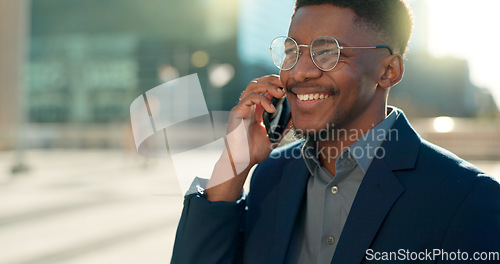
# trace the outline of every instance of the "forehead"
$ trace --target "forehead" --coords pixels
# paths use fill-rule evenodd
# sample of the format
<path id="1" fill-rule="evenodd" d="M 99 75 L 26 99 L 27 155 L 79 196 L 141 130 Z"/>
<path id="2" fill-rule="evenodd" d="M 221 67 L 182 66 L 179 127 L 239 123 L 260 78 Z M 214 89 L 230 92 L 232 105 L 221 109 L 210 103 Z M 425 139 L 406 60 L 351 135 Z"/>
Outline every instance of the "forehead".
<path id="1" fill-rule="evenodd" d="M 300 7 L 297 11 L 292 19 L 289 30 L 289 36 L 295 39 L 300 44 L 309 44 L 315 37 L 323 35 L 329 35 L 334 37 L 342 43 L 348 45 L 368 43 L 369 42 L 367 34 L 360 29 L 360 24 L 355 22 L 357 17 L 353 10 L 346 8 L 342 8 L 327 4 L 321 5 L 311 5 Z"/>

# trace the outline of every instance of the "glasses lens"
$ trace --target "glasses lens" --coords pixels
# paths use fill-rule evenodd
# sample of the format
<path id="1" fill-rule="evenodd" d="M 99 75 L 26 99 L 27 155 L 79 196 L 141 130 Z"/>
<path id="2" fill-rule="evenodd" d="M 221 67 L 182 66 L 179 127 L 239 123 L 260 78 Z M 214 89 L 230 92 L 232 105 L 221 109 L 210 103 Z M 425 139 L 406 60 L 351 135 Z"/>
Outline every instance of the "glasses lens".
<path id="1" fill-rule="evenodd" d="M 339 59 L 340 53 L 339 46 L 337 40 L 332 37 L 326 36 L 322 36 L 313 40 L 311 44 L 311 51 L 313 59 L 317 67 L 324 71 L 328 71 L 333 69 L 337 64 Z"/>
<path id="2" fill-rule="evenodd" d="M 274 63 L 279 69 L 284 70 L 288 70 L 292 68 L 295 64 L 297 60 L 298 56 L 298 47 L 296 43 L 293 39 L 286 37 L 278 37 L 272 41 L 270 49 L 271 49 L 271 53 L 272 59 Z"/>

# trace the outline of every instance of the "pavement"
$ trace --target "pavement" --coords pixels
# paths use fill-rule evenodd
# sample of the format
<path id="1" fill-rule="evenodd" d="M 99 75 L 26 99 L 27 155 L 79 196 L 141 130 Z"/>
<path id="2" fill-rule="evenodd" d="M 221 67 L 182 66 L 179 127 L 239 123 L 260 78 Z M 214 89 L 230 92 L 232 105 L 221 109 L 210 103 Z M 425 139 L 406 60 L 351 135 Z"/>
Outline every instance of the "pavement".
<path id="1" fill-rule="evenodd" d="M 13 153 L 0 153 L 0 264 L 54 264 L 141 263 L 150 264 L 169 263 L 177 224 L 182 208 L 182 195 L 171 165 L 167 160 L 147 160 L 134 153 L 126 153 L 119 151 L 30 151 L 26 153 L 26 164 L 30 169 L 27 173 L 12 175 L 8 172 L 14 158 Z"/>
<path id="2" fill-rule="evenodd" d="M 183 197 L 171 163 L 167 160 L 154 160 L 141 157 L 135 153 L 116 150 L 30 150 L 25 153 L 24 160 L 29 169 L 26 173 L 12 175 L 8 172 L 15 162 L 15 152 L 0 152 L 0 264 L 129 264 L 136 263 L 152 264 L 169 263 L 177 224 L 181 213 Z M 500 180 L 500 161 L 475 161 L 474 163 Z"/>

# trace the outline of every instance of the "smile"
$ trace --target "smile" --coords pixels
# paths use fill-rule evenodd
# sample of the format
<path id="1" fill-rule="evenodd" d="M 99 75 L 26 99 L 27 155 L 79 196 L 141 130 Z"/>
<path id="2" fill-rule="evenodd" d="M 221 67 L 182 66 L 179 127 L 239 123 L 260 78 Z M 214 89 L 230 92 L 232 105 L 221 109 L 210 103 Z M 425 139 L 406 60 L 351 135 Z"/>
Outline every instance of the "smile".
<path id="1" fill-rule="evenodd" d="M 313 93 L 311 94 L 297 94 L 297 98 L 301 101 L 319 100 L 325 99 L 329 97 L 331 95 L 324 93 Z"/>

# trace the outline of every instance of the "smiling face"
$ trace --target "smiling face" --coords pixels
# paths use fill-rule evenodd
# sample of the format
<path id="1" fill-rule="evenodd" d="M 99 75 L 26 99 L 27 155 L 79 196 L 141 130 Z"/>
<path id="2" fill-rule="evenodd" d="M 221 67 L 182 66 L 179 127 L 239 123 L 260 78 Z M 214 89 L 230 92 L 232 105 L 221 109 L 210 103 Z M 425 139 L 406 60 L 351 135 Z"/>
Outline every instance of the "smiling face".
<path id="1" fill-rule="evenodd" d="M 302 54 L 296 64 L 292 69 L 280 72 L 280 78 L 286 90 L 292 112 L 293 123 L 295 128 L 300 131 L 318 131 L 323 130 L 327 127 L 346 130 L 356 129 L 365 131 L 382 121 L 385 116 L 386 99 L 389 87 L 382 88 L 379 83 L 386 70 L 384 63 L 389 55 L 387 49 L 343 49 L 337 66 L 332 71 L 323 71 L 317 68 L 311 59 L 309 47 L 301 47 Z M 292 20 L 289 31 L 289 37 L 294 38 L 299 45 L 309 45 L 316 36 L 328 35 L 335 37 L 339 42 L 340 46 L 365 46 L 384 45 L 377 35 L 369 32 L 367 26 L 355 21 L 356 15 L 351 9 L 341 8 L 326 4 L 305 6 L 298 9 Z"/>

